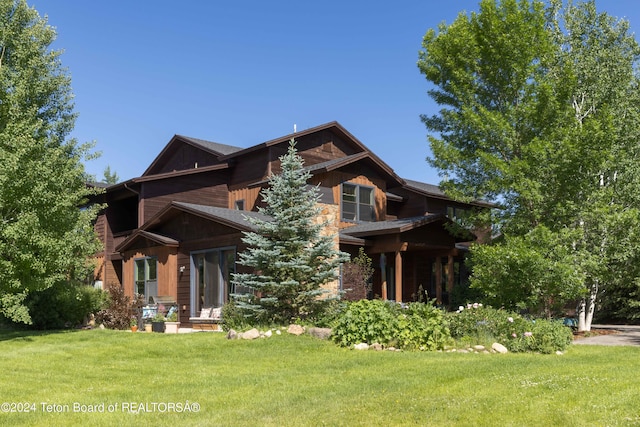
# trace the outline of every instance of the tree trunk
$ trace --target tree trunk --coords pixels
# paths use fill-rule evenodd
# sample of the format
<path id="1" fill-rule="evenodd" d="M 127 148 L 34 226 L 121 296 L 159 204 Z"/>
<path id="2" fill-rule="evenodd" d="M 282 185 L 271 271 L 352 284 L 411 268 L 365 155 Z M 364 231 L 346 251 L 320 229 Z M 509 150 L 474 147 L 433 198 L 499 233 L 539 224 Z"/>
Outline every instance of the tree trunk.
<path id="1" fill-rule="evenodd" d="M 582 298 L 579 303 L 577 308 L 578 322 L 578 331 L 590 331 L 594 313 L 595 309 L 596 300 L 598 289 L 598 282 L 596 281 L 591 284 L 589 291 L 589 295 Z"/>

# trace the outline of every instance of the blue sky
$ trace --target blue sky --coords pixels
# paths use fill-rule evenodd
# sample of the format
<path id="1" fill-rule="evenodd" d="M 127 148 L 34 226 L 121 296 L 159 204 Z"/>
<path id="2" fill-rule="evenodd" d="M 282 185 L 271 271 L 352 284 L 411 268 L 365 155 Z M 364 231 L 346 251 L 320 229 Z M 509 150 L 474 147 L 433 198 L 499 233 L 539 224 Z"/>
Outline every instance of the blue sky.
<path id="1" fill-rule="evenodd" d="M 58 38 L 53 47 L 65 50 L 61 60 L 71 75 L 78 118 L 73 136 L 81 142 L 96 141 L 96 150 L 102 153 L 100 158 L 87 163 L 87 171 L 100 179 L 107 164 L 122 180 L 140 176 L 175 133 L 242 147 L 248 147 L 292 132 L 294 123 L 301 130 L 337 120 L 404 178 L 437 184 L 440 178 L 424 159 L 429 155 L 426 129 L 419 119 L 420 114 L 434 114 L 438 109 L 425 92 L 430 88 L 416 66 L 423 34 L 443 21 L 451 23 L 460 11 L 477 11 L 478 0 L 344 1 L 232 1 L 28 0 L 57 30 Z M 599 1 L 599 9 L 630 20 L 632 29 L 640 28 L 640 3 L 635 0 Z"/>

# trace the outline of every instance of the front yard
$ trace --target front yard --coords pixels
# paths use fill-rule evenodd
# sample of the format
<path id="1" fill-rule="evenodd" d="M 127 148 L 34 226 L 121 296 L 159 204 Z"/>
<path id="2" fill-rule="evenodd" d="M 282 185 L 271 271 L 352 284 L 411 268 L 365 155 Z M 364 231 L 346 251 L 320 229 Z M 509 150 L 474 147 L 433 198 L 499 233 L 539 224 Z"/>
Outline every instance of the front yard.
<path id="1" fill-rule="evenodd" d="M 52 333 L 0 331 L 3 380 L 0 385 L 0 425 L 228 425 L 232 426 L 371 425 L 640 425 L 637 391 L 640 387 L 640 347 L 570 346 L 564 355 L 508 354 L 466 354 L 427 352 L 357 352 L 306 336 L 296 337 L 285 334 L 255 341 L 227 341 L 222 333 L 200 333 L 171 335 L 102 330 Z"/>

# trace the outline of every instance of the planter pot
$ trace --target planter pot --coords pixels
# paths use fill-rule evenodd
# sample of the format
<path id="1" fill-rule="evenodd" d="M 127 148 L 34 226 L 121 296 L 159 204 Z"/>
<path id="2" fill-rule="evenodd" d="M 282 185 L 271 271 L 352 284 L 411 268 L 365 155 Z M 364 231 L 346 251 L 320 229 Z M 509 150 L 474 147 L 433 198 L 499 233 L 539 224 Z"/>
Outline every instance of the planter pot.
<path id="1" fill-rule="evenodd" d="M 153 332 L 164 333 L 165 326 L 165 322 L 152 322 L 152 330 Z"/>
<path id="2" fill-rule="evenodd" d="M 178 333 L 179 325 L 180 327 L 180 322 L 165 322 L 165 333 Z"/>
<path id="3" fill-rule="evenodd" d="M 138 329 L 136 325 L 132 326 L 131 327 L 131 331 L 133 332 L 137 332 Z"/>
<path id="4" fill-rule="evenodd" d="M 150 323 L 145 323 L 145 332 L 152 332 L 152 324 Z"/>

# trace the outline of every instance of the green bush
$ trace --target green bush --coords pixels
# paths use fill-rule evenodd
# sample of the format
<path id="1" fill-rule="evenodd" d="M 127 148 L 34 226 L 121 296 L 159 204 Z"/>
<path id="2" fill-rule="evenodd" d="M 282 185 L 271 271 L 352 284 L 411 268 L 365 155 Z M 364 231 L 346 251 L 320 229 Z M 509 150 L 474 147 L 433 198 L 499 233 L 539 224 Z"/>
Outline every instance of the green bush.
<path id="1" fill-rule="evenodd" d="M 572 331 L 560 322 L 543 319 L 527 319 L 517 314 L 503 310 L 499 310 L 477 304 L 469 304 L 456 312 L 447 314 L 447 321 L 449 329 L 453 338 L 460 342 L 468 344 L 492 344 L 488 341 L 496 341 L 504 345 L 512 352 L 529 352 L 550 353 L 565 350 L 572 340 Z"/>
<path id="2" fill-rule="evenodd" d="M 106 305 L 107 297 L 103 291 L 83 284 L 64 282 L 60 282 L 45 290 L 31 293 L 26 301 L 32 320 L 32 327 L 36 329 L 59 329 L 79 326 L 85 322 L 91 314 L 95 314 Z"/>
<path id="3" fill-rule="evenodd" d="M 378 300 L 363 300 L 349 303 L 333 328 L 332 339 L 341 346 L 349 346 L 364 342 L 371 344 L 376 343 L 411 350 L 430 350 L 443 349 L 450 339 L 449 332 L 444 323 L 443 313 L 431 304 L 415 303 L 404 305 Z"/>
<path id="4" fill-rule="evenodd" d="M 228 331 L 231 329 L 238 331 L 242 331 L 250 328 L 255 321 L 248 311 L 244 310 L 237 304 L 232 297 L 228 302 L 223 305 L 221 314 L 222 320 L 222 326 L 223 330 Z"/>

